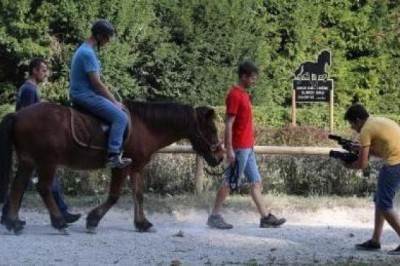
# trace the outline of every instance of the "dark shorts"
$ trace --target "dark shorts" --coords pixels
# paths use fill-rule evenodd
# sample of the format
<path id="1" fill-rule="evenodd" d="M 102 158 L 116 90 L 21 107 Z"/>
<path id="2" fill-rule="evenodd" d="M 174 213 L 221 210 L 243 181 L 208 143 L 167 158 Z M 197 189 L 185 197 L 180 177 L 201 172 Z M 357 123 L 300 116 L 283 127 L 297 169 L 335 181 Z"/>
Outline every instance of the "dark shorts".
<path id="1" fill-rule="evenodd" d="M 374 200 L 376 209 L 384 211 L 388 210 L 393 208 L 393 200 L 396 193 L 400 185 L 400 164 L 390 166 L 386 165 L 382 167 L 379 173 L 376 192 L 375 193 Z"/>

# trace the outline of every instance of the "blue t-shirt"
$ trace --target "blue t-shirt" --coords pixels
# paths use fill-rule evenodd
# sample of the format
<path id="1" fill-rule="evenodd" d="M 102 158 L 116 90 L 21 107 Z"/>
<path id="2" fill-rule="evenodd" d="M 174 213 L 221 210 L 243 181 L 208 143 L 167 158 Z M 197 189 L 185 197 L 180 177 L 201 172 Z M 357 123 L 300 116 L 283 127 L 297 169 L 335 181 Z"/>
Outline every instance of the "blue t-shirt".
<path id="1" fill-rule="evenodd" d="M 16 111 L 29 106 L 33 104 L 41 102 L 40 101 L 40 96 L 37 85 L 34 84 L 28 81 L 27 81 L 19 88 L 16 101 Z"/>
<path id="2" fill-rule="evenodd" d="M 89 73 L 94 72 L 100 73 L 100 64 L 93 47 L 86 43 L 83 43 L 77 50 L 74 55 L 72 61 L 71 65 L 70 78 L 70 96 L 86 92 L 95 92 L 95 89 L 92 84 L 89 78 Z"/>

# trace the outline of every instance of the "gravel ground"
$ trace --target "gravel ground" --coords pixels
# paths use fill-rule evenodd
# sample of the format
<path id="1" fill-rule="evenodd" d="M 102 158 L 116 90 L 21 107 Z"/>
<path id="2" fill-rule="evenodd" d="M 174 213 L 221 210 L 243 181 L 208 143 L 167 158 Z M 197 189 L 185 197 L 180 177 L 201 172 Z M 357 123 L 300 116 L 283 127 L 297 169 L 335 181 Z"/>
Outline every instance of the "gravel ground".
<path id="1" fill-rule="evenodd" d="M 375 265 L 382 265 L 400 262 L 400 256 L 387 255 L 387 251 L 396 247 L 400 243 L 394 232 L 386 224 L 382 240 L 382 250 L 378 252 L 364 252 L 354 250 L 354 244 L 368 239 L 372 231 L 373 206 L 366 208 L 339 208 L 321 209 L 316 212 L 303 212 L 289 211 L 277 214 L 286 216 L 289 222 L 280 228 L 264 229 L 258 227 L 259 217 L 254 211 L 235 211 L 231 209 L 225 209 L 224 215 L 227 221 L 235 224 L 233 229 L 224 231 L 211 229 L 206 226 L 207 212 L 203 210 L 189 209 L 172 211 L 171 213 L 152 213 L 148 217 L 154 225 L 153 233 L 137 233 L 132 225 L 132 212 L 119 208 L 113 208 L 103 219 L 95 235 L 85 233 L 85 219 L 81 218 L 77 223 L 69 227 L 69 235 L 61 235 L 50 226 L 48 215 L 44 210 L 22 209 L 20 217 L 27 220 L 27 225 L 22 235 L 16 236 L 10 233 L 2 226 L 0 230 L 0 265 L 233 265 L 254 265 L 345 264 L 350 265 L 364 263 Z M 79 209 L 83 214 L 88 210 Z"/>

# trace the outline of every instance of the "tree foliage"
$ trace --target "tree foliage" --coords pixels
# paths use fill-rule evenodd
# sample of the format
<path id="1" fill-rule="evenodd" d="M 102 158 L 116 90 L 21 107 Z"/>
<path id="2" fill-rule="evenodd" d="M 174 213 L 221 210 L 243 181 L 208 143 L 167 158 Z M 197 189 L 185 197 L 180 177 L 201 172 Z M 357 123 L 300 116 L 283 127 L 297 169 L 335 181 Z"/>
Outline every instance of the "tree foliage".
<path id="1" fill-rule="evenodd" d="M 45 97 L 55 101 L 64 102 L 68 100 L 69 68 L 72 55 L 77 46 L 89 36 L 91 24 L 98 18 L 107 18 L 115 24 L 118 35 L 111 44 L 100 52 L 104 76 L 111 88 L 126 97 L 145 100 L 176 100 L 194 104 L 223 105 L 226 90 L 236 82 L 237 63 L 244 59 L 254 60 L 260 68 L 260 78 L 258 83 L 251 91 L 255 105 L 278 108 L 290 107 L 293 72 L 301 62 L 314 60 L 322 49 L 332 50 L 332 64 L 329 68 L 330 75 L 335 81 L 335 102 L 341 108 L 347 106 L 356 94 L 371 111 L 378 113 L 394 113 L 400 110 L 400 68 L 400 4 L 394 0 L 369 1 L 331 0 L 324 1 L 316 0 L 283 1 L 275 0 L 120 0 L 16 0 L 0 0 L 0 97 L 3 102 L 12 103 L 16 88 L 24 80 L 28 61 L 35 56 L 45 57 L 51 64 L 52 73 L 44 88 Z"/>

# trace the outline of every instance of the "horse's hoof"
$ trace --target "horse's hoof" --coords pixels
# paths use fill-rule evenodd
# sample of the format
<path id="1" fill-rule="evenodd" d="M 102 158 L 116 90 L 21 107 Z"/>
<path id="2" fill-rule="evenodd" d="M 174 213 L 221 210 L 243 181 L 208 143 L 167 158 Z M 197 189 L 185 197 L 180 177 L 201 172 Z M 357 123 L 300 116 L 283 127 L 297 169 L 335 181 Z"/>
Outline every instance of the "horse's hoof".
<path id="1" fill-rule="evenodd" d="M 96 229 L 99 224 L 100 220 L 101 220 L 101 216 L 97 214 L 98 213 L 91 211 L 93 212 L 90 212 L 86 219 L 86 229 L 89 230 Z"/>
<path id="2" fill-rule="evenodd" d="M 136 231 L 142 233 L 142 232 L 146 232 L 147 231 L 141 228 L 136 228 Z"/>
<path id="3" fill-rule="evenodd" d="M 90 234 L 96 234 L 96 231 L 97 227 L 87 227 L 86 230 L 87 233 Z"/>
<path id="4" fill-rule="evenodd" d="M 24 228 L 23 227 L 21 228 L 17 228 L 13 230 L 15 236 L 16 235 L 21 235 L 23 232 Z"/>
<path id="5" fill-rule="evenodd" d="M 21 235 L 23 233 L 24 227 L 18 220 L 14 225 L 13 230 L 13 231 L 15 235 Z"/>
<path id="6" fill-rule="evenodd" d="M 62 235 L 69 235 L 69 230 L 68 232 L 67 228 L 61 228 L 56 230 Z"/>
<path id="7" fill-rule="evenodd" d="M 137 229 L 134 231 L 141 233 L 154 233 L 158 231 L 152 227 L 150 228 L 149 228 L 146 230 L 141 229 Z"/>
<path id="8" fill-rule="evenodd" d="M 8 229 L 6 230 L 10 232 L 13 231 L 13 227 L 12 223 L 6 221 L 5 226 L 5 228 Z"/>
<path id="9" fill-rule="evenodd" d="M 135 222 L 135 226 L 138 232 L 148 232 L 149 230 L 153 225 L 153 224 L 147 221 L 145 222 Z"/>
<path id="10" fill-rule="evenodd" d="M 8 220 L 5 225 L 7 230 L 10 232 L 12 232 L 16 235 L 18 235 L 22 234 L 24 228 L 24 224 L 20 221 L 18 220 L 14 221 L 10 221 Z"/>
<path id="11" fill-rule="evenodd" d="M 68 227 L 68 225 L 63 217 L 58 217 L 50 215 L 51 223 L 52 225 L 55 229 L 60 231 Z"/>

